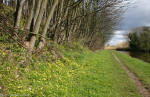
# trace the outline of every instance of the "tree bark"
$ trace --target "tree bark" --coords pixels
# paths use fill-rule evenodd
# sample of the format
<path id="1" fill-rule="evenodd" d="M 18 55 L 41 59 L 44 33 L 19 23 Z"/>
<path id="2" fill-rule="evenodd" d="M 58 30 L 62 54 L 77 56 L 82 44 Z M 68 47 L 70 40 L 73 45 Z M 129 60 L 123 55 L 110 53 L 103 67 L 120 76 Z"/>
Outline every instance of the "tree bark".
<path id="1" fill-rule="evenodd" d="M 15 22 L 15 26 L 14 27 L 18 29 L 19 28 L 21 19 L 23 6 L 24 0 L 20 0 L 19 6 L 17 11 L 16 9 L 17 13 L 16 11 L 17 14 Z"/>
<path id="2" fill-rule="evenodd" d="M 29 31 L 30 29 L 31 24 L 32 22 L 34 11 L 35 4 L 35 0 L 32 0 L 32 3 L 29 14 L 25 27 L 26 28 L 24 29 Z"/>
<path id="3" fill-rule="evenodd" d="M 48 19 L 47 17 L 46 23 L 43 30 L 42 36 L 39 43 L 38 48 L 38 49 L 42 49 L 44 46 L 45 42 L 45 38 L 49 24 L 54 13 L 55 9 L 58 4 L 58 1 L 60 0 L 55 0 L 53 5 L 51 9 L 50 10 L 49 14 L 48 15 Z"/>
<path id="4" fill-rule="evenodd" d="M 47 0 L 43 0 L 42 3 L 40 11 L 38 16 L 33 30 L 33 34 L 34 34 L 31 38 L 30 40 L 28 49 L 31 51 L 32 51 L 36 41 L 36 35 L 38 34 L 40 26 L 44 12 L 46 8 L 47 4 Z"/>
<path id="5" fill-rule="evenodd" d="M 35 25 L 37 18 L 39 14 L 40 9 L 42 0 L 38 0 L 36 7 L 36 9 L 34 17 L 34 25 Z"/>

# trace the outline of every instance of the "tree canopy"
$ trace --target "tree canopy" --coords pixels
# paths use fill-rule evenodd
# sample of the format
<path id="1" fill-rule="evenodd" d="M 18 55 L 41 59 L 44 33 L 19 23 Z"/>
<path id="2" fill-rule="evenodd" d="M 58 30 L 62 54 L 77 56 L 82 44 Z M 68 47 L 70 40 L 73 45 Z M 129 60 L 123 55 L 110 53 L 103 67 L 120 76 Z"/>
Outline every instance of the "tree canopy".
<path id="1" fill-rule="evenodd" d="M 128 34 L 129 39 L 130 47 L 135 50 L 148 51 L 150 51 L 150 28 L 148 27 L 138 27 L 140 28 L 133 29 L 129 35 Z"/>

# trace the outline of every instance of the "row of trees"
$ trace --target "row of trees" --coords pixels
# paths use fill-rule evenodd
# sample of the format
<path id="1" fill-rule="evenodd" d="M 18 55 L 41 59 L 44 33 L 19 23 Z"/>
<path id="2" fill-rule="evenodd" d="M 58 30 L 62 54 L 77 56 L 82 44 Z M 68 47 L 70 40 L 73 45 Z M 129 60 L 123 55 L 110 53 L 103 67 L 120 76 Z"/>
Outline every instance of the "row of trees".
<path id="1" fill-rule="evenodd" d="M 47 41 L 45 40 L 50 39 L 59 44 L 63 44 L 76 42 L 80 42 L 82 45 L 87 46 L 92 49 L 98 49 L 103 47 L 106 41 L 107 42 L 108 41 L 113 33 L 111 33 L 113 29 L 118 23 L 122 14 L 124 9 L 124 5 L 126 0 L 0 0 L 0 2 L 5 4 L 13 8 L 15 12 L 14 17 L 14 27 L 19 34 L 19 32 L 20 28 L 24 32 L 21 34 L 25 37 L 21 40 L 24 42 L 24 46 L 31 51 L 36 47 L 38 49 L 42 49 Z"/>
<path id="2" fill-rule="evenodd" d="M 147 51 L 150 51 L 150 28 L 148 27 L 138 27 L 140 28 L 133 29 L 129 35 L 128 34 L 130 46 L 133 50 Z"/>

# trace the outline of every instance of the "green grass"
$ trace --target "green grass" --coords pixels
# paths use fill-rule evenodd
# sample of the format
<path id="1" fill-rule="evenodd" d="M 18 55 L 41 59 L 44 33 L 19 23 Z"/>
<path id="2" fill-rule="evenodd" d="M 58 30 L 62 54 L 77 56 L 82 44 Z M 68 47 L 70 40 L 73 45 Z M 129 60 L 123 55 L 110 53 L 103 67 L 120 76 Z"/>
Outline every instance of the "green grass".
<path id="1" fill-rule="evenodd" d="M 79 49 L 65 47 L 61 46 L 58 48 L 63 56 L 63 58 L 59 60 L 52 60 L 52 54 L 48 50 L 44 51 L 39 55 L 34 55 L 30 56 L 24 49 L 19 47 L 16 45 L 9 45 L 5 46 L 1 43 L 0 50 L 0 85 L 1 89 L 0 94 L 5 94 L 12 96 L 16 95 L 17 96 L 22 96 L 27 95 L 35 97 L 92 97 L 141 97 L 137 91 L 131 80 L 130 80 L 125 72 L 120 65 L 112 56 L 110 51 L 92 52 L 85 48 L 77 48 Z"/>
<path id="2" fill-rule="evenodd" d="M 80 91 L 77 93 L 81 95 L 81 97 L 118 97 L 140 97 L 131 81 L 130 81 L 128 77 L 124 71 L 121 67 L 113 58 L 110 52 L 108 51 L 103 51 L 101 52 L 87 54 L 86 56 L 81 55 L 80 58 L 82 58 L 82 64 L 87 64 L 82 71 L 86 72 L 84 73 L 86 74 L 80 74 L 81 78 L 80 81 L 81 83 L 79 89 L 80 87 Z"/>
<path id="3" fill-rule="evenodd" d="M 145 84 L 149 89 L 150 91 L 150 63 L 147 63 L 141 60 L 134 58 L 131 57 L 127 55 L 119 53 L 116 52 L 116 54 L 120 59 L 120 60 L 126 64 L 130 70 L 136 74 L 139 79 L 144 83 L 142 84 Z"/>

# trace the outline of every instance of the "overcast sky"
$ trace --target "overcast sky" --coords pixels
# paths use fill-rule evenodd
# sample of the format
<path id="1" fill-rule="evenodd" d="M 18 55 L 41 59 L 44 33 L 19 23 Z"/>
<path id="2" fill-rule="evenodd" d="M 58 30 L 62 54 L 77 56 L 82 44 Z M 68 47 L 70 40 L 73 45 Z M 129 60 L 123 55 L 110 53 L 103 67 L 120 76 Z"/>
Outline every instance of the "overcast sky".
<path id="1" fill-rule="evenodd" d="M 128 29 L 129 30 L 136 27 L 143 26 L 150 26 L 150 0 L 130 0 L 135 3 L 130 4 L 129 8 L 127 10 L 124 14 L 123 16 L 123 20 L 120 23 L 119 28 L 115 31 L 116 35 L 114 35 L 113 39 L 110 40 L 109 44 L 117 44 L 126 40 L 126 37 L 123 36 L 122 33 L 124 34 L 128 33 Z"/>

